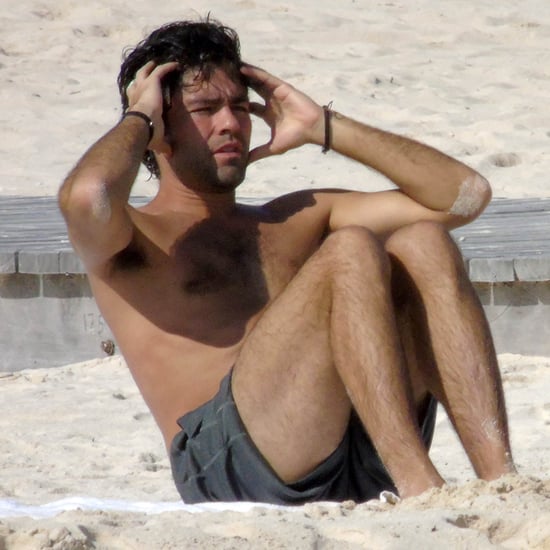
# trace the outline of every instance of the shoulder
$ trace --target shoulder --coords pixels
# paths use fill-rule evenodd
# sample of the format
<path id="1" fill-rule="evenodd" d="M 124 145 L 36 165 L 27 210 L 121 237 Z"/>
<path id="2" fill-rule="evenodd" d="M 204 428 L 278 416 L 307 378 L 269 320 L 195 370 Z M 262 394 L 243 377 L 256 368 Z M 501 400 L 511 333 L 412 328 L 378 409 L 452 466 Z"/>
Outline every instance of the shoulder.
<path id="1" fill-rule="evenodd" d="M 151 250 L 158 249 L 162 241 L 161 237 L 169 227 L 169 221 L 165 217 L 152 214 L 147 209 L 146 205 L 137 207 L 127 203 L 125 209 L 130 229 L 128 238 L 117 247 L 113 249 L 111 255 L 105 256 L 104 261 L 90 267 L 88 271 L 104 279 L 108 279 L 119 271 L 129 272 L 144 268 L 148 265 Z"/>

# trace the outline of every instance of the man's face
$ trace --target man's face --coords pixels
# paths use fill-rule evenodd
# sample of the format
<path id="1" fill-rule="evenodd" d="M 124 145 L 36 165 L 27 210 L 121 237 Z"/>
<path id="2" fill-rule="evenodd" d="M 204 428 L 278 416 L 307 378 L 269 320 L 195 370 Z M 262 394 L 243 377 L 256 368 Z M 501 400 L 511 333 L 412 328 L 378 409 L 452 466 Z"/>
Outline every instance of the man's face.
<path id="1" fill-rule="evenodd" d="M 221 68 L 215 68 L 208 80 L 195 79 L 196 73 L 191 71 L 184 75 L 184 86 L 172 97 L 172 108 L 168 111 L 167 136 L 173 151 L 171 163 L 176 173 L 187 186 L 200 191 L 220 193 L 233 190 L 243 181 L 247 167 L 251 130 L 248 91 L 244 85 Z"/>

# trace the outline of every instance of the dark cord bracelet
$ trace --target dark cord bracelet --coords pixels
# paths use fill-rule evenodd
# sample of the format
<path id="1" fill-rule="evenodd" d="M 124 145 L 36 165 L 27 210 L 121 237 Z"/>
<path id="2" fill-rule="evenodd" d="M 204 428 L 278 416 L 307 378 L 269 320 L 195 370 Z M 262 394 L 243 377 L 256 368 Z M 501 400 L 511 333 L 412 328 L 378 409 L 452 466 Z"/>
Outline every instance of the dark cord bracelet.
<path id="1" fill-rule="evenodd" d="M 325 135 L 324 144 L 322 149 L 322 153 L 325 154 L 331 149 L 332 138 L 331 131 L 332 105 L 332 101 L 327 105 L 323 106 L 324 115 L 324 119 Z"/>
<path id="2" fill-rule="evenodd" d="M 134 116 L 140 118 L 146 122 L 148 126 L 149 131 L 149 135 L 148 144 L 150 143 L 153 137 L 154 133 L 154 127 L 153 122 L 150 117 L 143 113 L 139 111 L 128 111 L 124 114 L 123 119 L 129 116 Z"/>

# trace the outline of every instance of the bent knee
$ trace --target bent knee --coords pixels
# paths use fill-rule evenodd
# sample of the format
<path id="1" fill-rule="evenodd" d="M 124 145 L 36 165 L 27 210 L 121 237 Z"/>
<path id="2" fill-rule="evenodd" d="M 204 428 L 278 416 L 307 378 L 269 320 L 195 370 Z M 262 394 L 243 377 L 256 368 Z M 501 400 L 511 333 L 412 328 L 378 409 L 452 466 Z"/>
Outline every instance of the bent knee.
<path id="1" fill-rule="evenodd" d="M 442 239 L 445 240 L 449 238 L 449 233 L 443 224 L 435 221 L 421 220 L 407 225 L 397 230 L 393 234 L 388 240 L 388 244 L 394 245 L 394 243 L 402 243 L 405 241 L 409 244 L 411 239 L 420 242 L 429 242 Z"/>
<path id="2" fill-rule="evenodd" d="M 380 254 L 385 255 L 386 253 L 382 243 L 375 234 L 366 228 L 359 226 L 347 226 L 333 232 L 328 236 L 322 246 L 335 255 L 343 255 L 346 257 L 353 257 L 353 254 L 363 255 L 366 254 Z"/>
<path id="3" fill-rule="evenodd" d="M 372 231 L 364 227 L 355 225 L 351 225 L 339 229 L 330 233 L 324 243 L 336 243 L 340 246 L 363 248 L 368 246 L 377 248 L 381 246 L 380 240 L 376 237 Z"/>
<path id="4" fill-rule="evenodd" d="M 376 235 L 366 228 L 359 226 L 347 226 L 331 233 L 325 240 L 321 248 L 322 252 L 330 257 L 339 269 L 351 264 L 373 268 L 378 265 L 381 268 L 389 271 L 389 257 L 381 241 Z"/>
<path id="5" fill-rule="evenodd" d="M 441 281 L 448 279 L 455 282 L 465 276 L 464 261 L 461 253 L 447 229 L 440 223 L 429 221 L 420 221 L 400 229 L 391 236 L 386 243 L 386 249 L 392 258 L 397 260 L 410 274 L 418 276 L 425 275 L 430 279 L 434 277 Z"/>
<path id="6" fill-rule="evenodd" d="M 399 229 L 386 241 L 386 250 L 391 254 L 403 259 L 407 258 L 411 260 L 416 257 L 420 259 L 424 260 L 428 257 L 437 257 L 441 259 L 448 257 L 455 259 L 461 255 L 455 243 L 447 229 L 441 223 L 430 221 L 419 221 Z"/>

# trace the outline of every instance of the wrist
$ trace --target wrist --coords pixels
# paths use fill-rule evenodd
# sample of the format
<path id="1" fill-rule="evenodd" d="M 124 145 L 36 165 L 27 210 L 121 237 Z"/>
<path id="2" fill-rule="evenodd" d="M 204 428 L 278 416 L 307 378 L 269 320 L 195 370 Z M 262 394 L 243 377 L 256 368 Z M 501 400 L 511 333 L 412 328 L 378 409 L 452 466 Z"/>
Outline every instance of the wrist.
<path id="1" fill-rule="evenodd" d="M 323 153 L 328 152 L 332 147 L 332 129 L 334 112 L 332 109 L 332 101 L 320 108 L 318 117 L 311 129 L 309 143 L 320 146 Z"/>
<path id="2" fill-rule="evenodd" d="M 325 114 L 324 107 L 318 105 L 318 114 L 316 119 L 311 126 L 308 132 L 306 139 L 307 143 L 318 146 L 323 147 L 324 143 L 325 135 Z"/>
<path id="3" fill-rule="evenodd" d="M 153 138 L 154 134 L 154 125 L 152 119 L 146 114 L 139 110 L 133 109 L 126 111 L 123 115 L 122 120 L 123 120 L 129 117 L 141 119 L 147 126 L 149 134 L 147 144 L 149 145 Z"/>

